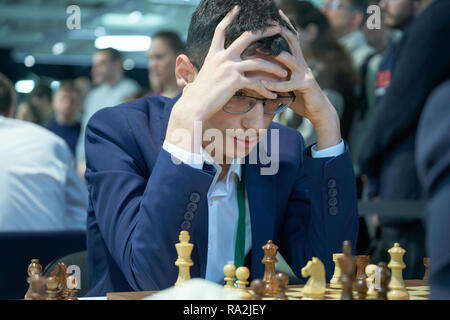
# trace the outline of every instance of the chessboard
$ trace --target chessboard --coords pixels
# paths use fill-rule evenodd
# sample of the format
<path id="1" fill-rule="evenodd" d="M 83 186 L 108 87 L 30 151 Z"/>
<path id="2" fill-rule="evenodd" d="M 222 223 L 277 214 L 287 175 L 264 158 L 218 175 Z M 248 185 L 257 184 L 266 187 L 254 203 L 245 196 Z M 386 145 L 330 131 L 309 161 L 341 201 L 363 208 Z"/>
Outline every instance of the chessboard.
<path id="1" fill-rule="evenodd" d="M 409 300 L 429 300 L 430 288 L 427 281 L 423 280 L 404 280 L 407 289 L 409 294 Z M 160 291 L 142 291 L 140 292 L 115 292 L 107 293 L 107 300 L 140 300 Z M 288 300 L 303 300 L 304 298 L 302 292 L 304 285 L 289 285 L 286 294 Z M 324 298 L 319 300 L 340 300 L 342 290 L 330 288 L 328 283 Z M 265 297 L 261 300 L 276 300 L 276 297 Z M 357 295 L 356 291 L 353 291 L 355 298 Z"/>

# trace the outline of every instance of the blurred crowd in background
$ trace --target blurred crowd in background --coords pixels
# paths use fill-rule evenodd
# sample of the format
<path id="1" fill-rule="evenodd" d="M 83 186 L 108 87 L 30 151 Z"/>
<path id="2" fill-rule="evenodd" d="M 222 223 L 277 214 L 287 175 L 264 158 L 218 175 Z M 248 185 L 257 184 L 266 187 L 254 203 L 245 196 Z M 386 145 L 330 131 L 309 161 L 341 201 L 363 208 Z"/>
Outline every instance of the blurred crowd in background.
<path id="1" fill-rule="evenodd" d="M 305 58 L 320 85 L 336 109 L 341 120 L 342 137 L 348 144 L 357 178 L 358 194 L 360 201 L 424 201 L 433 195 L 435 185 L 427 175 L 434 163 L 450 149 L 448 133 L 437 150 L 427 158 L 420 153 L 418 130 L 424 108 L 435 90 L 446 84 L 443 90 L 448 98 L 450 73 L 450 51 L 448 37 L 449 23 L 448 0 L 326 0 L 321 7 L 307 1 L 275 0 L 297 28 Z M 0 79 L 0 209 L 0 230 L 64 229 L 85 228 L 84 221 L 88 204 L 88 193 L 85 185 L 84 130 L 89 118 L 100 109 L 135 99 L 155 95 L 161 95 L 173 98 L 181 92 L 174 74 L 176 56 L 185 51 L 183 41 L 172 31 L 159 30 L 152 37 L 151 48 L 147 51 L 149 88 L 141 88 L 136 81 L 124 76 L 122 53 L 112 48 L 96 50 L 92 57 L 91 76 L 72 79 L 61 79 L 60 87 L 53 89 L 45 82 L 37 84 L 32 92 L 24 96 L 17 96 L 11 83 L 3 74 Z M 424 273 L 420 261 L 425 255 L 425 228 L 421 217 L 390 217 L 373 215 L 369 218 L 361 218 L 359 254 L 370 254 L 374 259 L 387 261 L 386 250 L 399 240 L 408 253 L 405 278 L 413 278 Z M 316 142 L 315 132 L 311 123 L 288 109 L 274 120 L 301 131 L 307 146 Z M 381 28 L 372 29 L 367 21 L 371 16 L 366 9 L 371 5 L 377 5 L 381 10 Z M 428 134 L 431 128 L 425 127 L 422 134 Z M 446 111 L 441 117 L 448 119 L 450 114 Z M 442 104 L 445 99 L 434 99 Z M 448 120 L 444 128 L 450 129 Z"/>

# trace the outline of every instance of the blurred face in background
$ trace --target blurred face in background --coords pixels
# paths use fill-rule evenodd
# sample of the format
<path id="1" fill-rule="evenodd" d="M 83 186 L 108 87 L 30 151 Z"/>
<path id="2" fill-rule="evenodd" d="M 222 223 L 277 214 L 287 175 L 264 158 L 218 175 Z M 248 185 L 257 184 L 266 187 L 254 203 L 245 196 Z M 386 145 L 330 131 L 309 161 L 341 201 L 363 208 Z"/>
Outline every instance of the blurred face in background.
<path id="1" fill-rule="evenodd" d="M 93 59 L 93 63 L 92 67 L 91 72 L 92 81 L 95 86 L 110 82 L 114 82 L 117 78 L 122 66 L 121 67 L 121 62 L 119 59 L 114 61 L 111 57 L 109 53 L 99 51 L 94 54 Z"/>
<path id="2" fill-rule="evenodd" d="M 175 70 L 177 54 L 173 50 L 164 39 L 160 38 L 153 38 L 152 41 L 151 46 L 148 52 L 148 56 L 149 60 L 148 66 L 150 74 L 150 79 L 152 87 L 157 88 L 163 89 L 167 84 L 171 84 L 176 82 Z"/>
<path id="3" fill-rule="evenodd" d="M 414 5 L 412 0 L 382 0 L 378 3 L 382 11 L 383 21 L 386 27 L 390 28 L 399 29 L 403 29 L 411 22 L 414 17 Z"/>
<path id="4" fill-rule="evenodd" d="M 329 22 L 331 27 L 338 38 L 342 37 L 351 32 L 359 28 L 362 20 L 362 13 L 354 9 L 351 4 L 349 0 L 326 0 L 322 8 L 322 10 Z"/>
<path id="5" fill-rule="evenodd" d="M 71 120 L 74 119 L 77 113 L 81 109 L 80 100 L 77 91 L 73 90 L 68 90 L 60 89 L 54 94 L 52 106 L 54 111 L 56 115 L 67 120 Z"/>

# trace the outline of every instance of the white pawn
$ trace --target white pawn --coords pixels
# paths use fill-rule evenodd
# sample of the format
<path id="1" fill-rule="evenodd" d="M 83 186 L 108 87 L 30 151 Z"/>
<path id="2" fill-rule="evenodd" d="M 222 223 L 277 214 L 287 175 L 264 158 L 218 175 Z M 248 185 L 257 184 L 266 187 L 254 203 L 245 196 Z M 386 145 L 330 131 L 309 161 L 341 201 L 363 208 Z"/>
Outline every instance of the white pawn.
<path id="1" fill-rule="evenodd" d="M 338 288 L 336 289 L 342 288 L 342 285 L 339 279 L 340 279 L 342 272 L 340 268 L 340 266 L 337 260 L 345 255 L 342 253 L 336 253 L 334 254 L 333 255 L 333 261 L 335 264 L 335 268 L 334 273 L 331 280 L 330 281 L 330 288 Z"/>
<path id="2" fill-rule="evenodd" d="M 388 291 L 387 296 L 388 300 L 409 300 L 409 294 L 406 288 L 403 280 L 402 271 L 406 266 L 403 261 L 403 256 L 406 251 L 400 247 L 399 243 L 395 243 L 393 248 L 389 249 L 388 252 L 390 255 L 391 259 L 388 266 L 391 270 L 391 279 L 388 286 L 390 290 Z"/>
<path id="3" fill-rule="evenodd" d="M 225 276 L 224 280 L 226 283 L 224 286 L 224 288 L 229 289 L 233 289 L 235 288 L 234 283 L 235 279 L 236 267 L 232 264 L 227 264 L 226 266 L 225 264 L 223 271 Z"/>
<path id="4" fill-rule="evenodd" d="M 243 266 L 239 267 L 236 271 L 236 275 L 237 279 L 236 284 L 238 285 L 237 290 L 239 290 L 239 294 L 242 300 L 250 300 L 252 299 L 252 295 L 248 292 L 247 287 L 246 287 L 249 282 L 248 281 L 250 274 L 249 269 Z"/>
<path id="5" fill-rule="evenodd" d="M 376 274 L 378 267 L 374 264 L 370 264 L 366 266 L 365 271 L 367 278 L 366 280 L 368 289 L 366 298 L 367 300 L 376 299 L 378 295 L 378 293 L 375 289 L 375 282 Z"/>

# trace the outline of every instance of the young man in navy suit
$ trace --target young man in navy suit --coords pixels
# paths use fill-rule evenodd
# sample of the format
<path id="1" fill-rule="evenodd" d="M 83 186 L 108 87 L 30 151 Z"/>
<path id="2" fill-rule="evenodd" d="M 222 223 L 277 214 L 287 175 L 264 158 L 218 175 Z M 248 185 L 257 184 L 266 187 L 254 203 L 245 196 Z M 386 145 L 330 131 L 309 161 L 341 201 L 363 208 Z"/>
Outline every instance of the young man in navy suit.
<path id="1" fill-rule="evenodd" d="M 87 179 L 90 196 L 88 215 L 88 262 L 90 285 L 89 295 L 103 295 L 112 291 L 161 290 L 174 285 L 179 271 L 174 264 L 177 258 L 175 247 L 180 231 L 188 230 L 193 244 L 191 275 L 219 283 L 223 281 L 223 266 L 230 262 L 251 267 L 251 278 L 262 278 L 264 271 L 262 246 L 272 239 L 279 247 L 279 251 L 299 278 L 301 268 L 315 255 L 324 263 L 328 281 L 333 273 L 332 253 L 340 252 L 343 240 L 350 240 L 355 247 L 358 225 L 355 180 L 346 144 L 340 137 L 339 120 L 334 108 L 320 89 L 302 55 L 297 33 L 283 13 L 276 8 L 272 0 L 235 0 L 223 1 L 210 0 L 201 2 L 192 17 L 188 35 L 186 55 L 177 56 L 176 71 L 178 84 L 184 87 L 182 94 L 172 100 L 162 97 L 143 98 L 112 108 L 103 109 L 92 117 L 87 127 L 86 138 Z M 305 149 L 301 135 L 296 131 L 272 122 L 273 116 L 289 107 L 314 123 L 318 139 L 317 144 Z"/>

